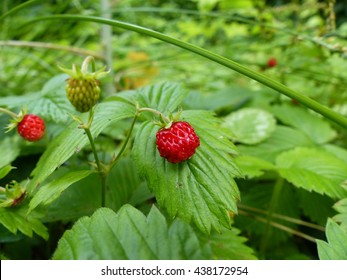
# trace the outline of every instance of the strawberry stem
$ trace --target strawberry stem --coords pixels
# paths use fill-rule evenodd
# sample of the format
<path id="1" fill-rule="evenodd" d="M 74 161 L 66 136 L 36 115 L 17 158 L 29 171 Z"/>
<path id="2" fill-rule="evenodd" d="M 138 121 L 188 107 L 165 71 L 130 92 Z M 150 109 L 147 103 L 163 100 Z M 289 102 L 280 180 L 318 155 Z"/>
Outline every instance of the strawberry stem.
<path id="1" fill-rule="evenodd" d="M 269 239 L 271 234 L 271 228 L 270 226 L 273 219 L 273 214 L 275 211 L 278 204 L 279 198 L 281 191 L 283 188 L 284 180 L 282 177 L 278 177 L 275 184 L 272 194 L 269 207 L 267 212 L 265 233 L 262 238 L 260 242 L 260 254 L 265 255 L 266 250 L 268 246 Z"/>
<path id="2" fill-rule="evenodd" d="M 140 114 L 140 113 L 145 111 L 150 112 L 159 116 L 165 124 L 169 124 L 171 122 L 169 118 L 167 118 L 164 114 L 157 110 L 150 108 L 145 108 L 147 107 L 142 108 L 138 108 L 137 106 L 137 113 Z"/>
<path id="3" fill-rule="evenodd" d="M 10 116 L 14 119 L 17 119 L 19 116 L 11 111 L 7 109 L 3 108 L 0 107 L 0 113 L 4 113 Z"/>
<path id="4" fill-rule="evenodd" d="M 130 137 L 139 114 L 137 113 L 136 113 L 132 122 L 126 139 L 122 146 L 120 151 L 118 153 L 112 160 L 110 163 L 110 167 L 109 169 L 110 171 L 117 162 L 120 157 L 124 151 L 130 139 Z"/>
<path id="5" fill-rule="evenodd" d="M 82 64 L 81 69 L 82 73 L 84 74 L 88 73 L 88 68 L 90 61 L 92 64 L 92 70 L 94 73 L 96 68 L 95 65 L 95 61 L 93 56 L 87 56 L 84 60 Z"/>
<path id="6" fill-rule="evenodd" d="M 106 187 L 106 175 L 103 170 L 102 166 L 97 153 L 94 140 L 93 138 L 89 127 L 83 127 L 83 128 L 85 131 L 89 140 L 91 147 L 95 160 L 97 167 L 97 169 L 100 175 L 101 181 L 101 207 L 105 207 Z"/>
<path id="7" fill-rule="evenodd" d="M 90 130 L 94 116 L 94 111 L 93 109 L 89 111 L 89 116 L 88 121 L 86 124 L 82 122 L 80 122 L 79 128 L 85 129 L 84 130 L 87 136 L 91 146 L 92 152 L 94 156 L 95 161 L 98 173 L 99 173 L 101 181 L 101 207 L 105 207 L 106 195 L 106 179 L 108 171 L 108 169 L 103 166 L 100 160 L 95 146 L 95 142 L 92 135 Z"/>

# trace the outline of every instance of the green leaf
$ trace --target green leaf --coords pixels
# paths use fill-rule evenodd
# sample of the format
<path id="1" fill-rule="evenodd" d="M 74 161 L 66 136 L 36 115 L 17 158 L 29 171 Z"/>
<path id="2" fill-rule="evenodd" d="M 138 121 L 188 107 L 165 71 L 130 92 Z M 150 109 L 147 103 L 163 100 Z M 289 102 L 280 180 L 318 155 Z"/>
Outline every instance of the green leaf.
<path id="1" fill-rule="evenodd" d="M 275 118 L 268 112 L 260 109 L 252 108 L 244 108 L 230 114 L 224 119 L 223 126 L 229 130 L 234 141 L 246 144 L 256 144 L 261 142 L 268 138 L 271 135 L 275 128 L 276 122 Z"/>
<path id="2" fill-rule="evenodd" d="M 0 106 L 9 108 L 11 109 L 20 107 L 25 106 L 27 107 L 27 105 L 34 104 L 37 100 L 41 98 L 42 95 L 41 92 L 36 92 L 34 93 L 29 93 L 24 95 L 18 96 L 14 96 L 16 95 L 11 96 L 1 97 L 0 100 Z"/>
<path id="3" fill-rule="evenodd" d="M 310 113 L 307 109 L 302 107 L 285 104 L 280 106 L 273 106 L 271 111 L 284 123 L 300 130 L 304 133 L 309 137 L 316 143 L 320 144 L 328 142 L 334 139 L 337 135 L 335 130 L 333 130 L 328 122 L 317 115 Z"/>
<path id="4" fill-rule="evenodd" d="M 338 158 L 342 160 L 346 163 L 347 163 L 347 150 L 341 147 L 335 145 L 329 144 L 327 144 L 322 147 L 329 152 L 334 155 Z"/>
<path id="5" fill-rule="evenodd" d="M 323 195 L 313 192 L 308 191 L 303 189 L 299 189 L 298 192 L 299 201 L 298 202 L 300 206 L 303 210 L 305 216 L 309 217 L 311 221 L 315 222 L 323 226 L 327 223 L 327 218 L 332 216 L 336 213 L 332 208 L 334 201 L 333 199 L 325 195 Z"/>
<path id="6" fill-rule="evenodd" d="M 195 129 L 200 138 L 201 145 L 197 149 L 195 154 L 188 160 L 178 164 L 170 163 L 160 156 L 156 148 L 155 139 L 158 127 L 148 121 L 142 124 L 137 133 L 133 149 L 134 156 L 140 172 L 144 175 L 148 183 L 149 188 L 155 193 L 158 203 L 166 208 L 171 217 L 177 216 L 188 222 L 193 221 L 203 232 L 210 232 L 211 228 L 230 227 L 230 219 L 228 211 L 237 212 L 237 202 L 240 196 L 237 186 L 233 178 L 235 176 L 242 176 L 231 155 L 236 153 L 235 147 L 227 138 L 225 133 L 218 125 L 218 119 L 214 118 L 211 112 L 201 111 L 184 111 L 181 116 L 182 120 L 188 121 Z"/>
<path id="7" fill-rule="evenodd" d="M 188 109 L 209 110 L 215 111 L 219 115 L 225 115 L 239 108 L 255 96 L 256 92 L 252 91 L 248 88 L 244 88 L 232 85 L 215 93 L 212 93 L 205 97 L 202 93 L 195 91 L 191 91 L 188 96 L 184 100 L 184 104 Z"/>
<path id="8" fill-rule="evenodd" d="M 249 207 L 265 211 L 269 209 L 274 190 L 274 186 L 273 182 L 267 183 L 267 182 L 255 184 L 251 182 L 249 186 L 242 191 L 242 204 L 240 204 L 240 209 L 247 212 L 244 214 L 240 211 L 240 215 L 235 216 L 235 226 L 243 230 L 243 232 L 247 232 L 247 237 L 254 247 L 258 247 L 265 234 L 268 234 L 268 239 L 267 246 L 273 250 L 279 247 L 279 244 L 288 241 L 290 234 L 280 229 L 274 227 L 270 225 L 270 229 L 268 232 L 267 220 L 268 216 L 249 211 Z M 293 188 L 293 187 L 286 183 L 282 186 L 280 194 L 273 210 L 273 214 L 279 214 L 298 219 L 300 218 L 300 210 L 297 206 L 297 197 Z M 296 225 L 283 220 L 279 218 L 272 217 L 272 221 L 283 225 L 295 229 Z"/>
<path id="9" fill-rule="evenodd" d="M 138 89 L 134 98 L 138 102 L 140 107 L 145 107 L 154 108 L 159 111 L 166 115 L 175 111 L 180 104 L 182 103 L 183 99 L 187 96 L 188 92 L 183 86 L 179 84 L 169 83 L 160 83 L 144 87 Z M 149 113 L 149 119 L 153 119 L 153 115 Z"/>
<path id="10" fill-rule="evenodd" d="M 333 207 L 335 210 L 339 212 L 339 214 L 335 215 L 333 218 L 334 221 L 341 223 L 340 225 L 342 229 L 344 229 L 347 233 L 347 198 L 344 198 L 336 203 Z"/>
<path id="11" fill-rule="evenodd" d="M 13 169 L 15 168 L 10 165 L 7 165 L 1 168 L 0 169 L 0 179 L 4 178 L 12 169 Z"/>
<path id="12" fill-rule="evenodd" d="M 47 228 L 37 219 L 30 215 L 27 215 L 28 208 L 26 207 L 4 208 L 0 208 L 0 223 L 5 227 L 11 232 L 15 234 L 19 231 L 28 236 L 32 237 L 34 232 L 43 238 L 47 240 L 48 236 Z"/>
<path id="13" fill-rule="evenodd" d="M 16 159 L 20 152 L 19 145 L 16 143 L 19 141 L 16 141 L 12 138 L 6 137 L 8 138 L 6 138 L 0 142 L 0 168 L 4 167 L 12 162 Z"/>
<path id="14" fill-rule="evenodd" d="M 230 229 L 223 229 L 220 234 L 215 232 L 208 236 L 205 235 L 200 238 L 206 243 L 210 244 L 212 251 L 212 255 L 213 259 L 222 260 L 253 260 L 257 258 L 253 249 L 244 244 L 248 240 L 244 237 L 240 236 L 240 230 L 234 227 Z"/>
<path id="15" fill-rule="evenodd" d="M 77 171 L 68 173 L 59 178 L 52 181 L 40 187 L 40 188 L 29 203 L 29 212 L 36 208 L 40 204 L 46 205 L 52 202 L 60 196 L 62 192 L 66 190 L 70 186 L 74 183 L 86 177 L 95 172 L 90 170 L 84 170 L 82 171 Z"/>
<path id="16" fill-rule="evenodd" d="M 204 12 L 209 12 L 215 7 L 218 2 L 221 2 L 221 0 L 195 0 L 193 1 L 198 2 L 198 5 L 199 11 Z"/>
<path id="17" fill-rule="evenodd" d="M 0 225 L 0 243 L 6 243 L 15 242 L 19 241 L 24 238 L 24 235 L 22 233 L 18 232 L 15 234 L 14 234 L 11 232 L 1 224 Z"/>
<path id="18" fill-rule="evenodd" d="M 32 173 L 33 177 L 28 187 L 29 191 L 32 191 L 40 184 L 57 168 L 70 158 L 73 154 L 78 152 L 89 142 L 87 137 L 84 133 L 84 129 L 78 129 L 78 123 L 73 122 L 60 134 L 51 142 L 44 153 L 41 157 L 36 167 Z M 134 107 L 127 103 L 116 101 L 107 102 L 101 103 L 97 106 L 91 130 L 92 135 L 94 138 L 101 133 L 102 130 L 110 124 L 125 118 L 133 116 L 135 111 Z"/>
<path id="19" fill-rule="evenodd" d="M 40 92 L 33 93 L 29 93 L 22 96 L 12 96 L 0 98 L 0 105 L 5 106 L 9 108 L 17 108 L 26 107 L 30 113 L 39 115 L 45 119 L 45 121 L 51 121 L 61 123 L 66 123 L 69 119 L 68 113 L 72 113 L 76 111 L 69 102 L 66 96 L 65 87 L 67 75 L 63 74 L 54 77 L 48 81 Z"/>
<path id="20" fill-rule="evenodd" d="M 299 148 L 286 152 L 285 152 L 278 156 L 276 163 L 280 175 L 297 187 L 303 188 L 309 191 L 314 191 L 321 194 L 325 194 L 333 198 L 342 198 L 347 196 L 347 190 L 341 185 L 347 176 L 347 164 L 333 155 L 322 149 L 306 148 Z"/>
<path id="21" fill-rule="evenodd" d="M 275 166 L 271 163 L 269 162 L 256 157 L 242 155 L 235 158 L 235 161 L 237 165 L 245 176 L 250 179 L 264 175 L 264 171 L 273 170 L 275 169 Z"/>
<path id="22" fill-rule="evenodd" d="M 238 149 L 242 155 L 247 155 L 257 157 L 274 163 L 277 156 L 284 151 L 289 150 L 298 146 L 312 146 L 313 142 L 302 132 L 298 130 L 283 126 L 278 125 L 275 129 L 270 138 L 257 145 L 252 146 L 238 145 Z"/>
<path id="23" fill-rule="evenodd" d="M 85 217 L 76 222 L 72 229 L 65 232 L 63 236 L 59 241 L 58 246 L 53 256 L 53 259 L 105 259 L 109 260 L 114 259 L 144 260 L 151 259 L 203 259 L 207 257 L 196 236 L 190 226 L 177 220 L 169 228 L 164 217 L 154 205 L 146 218 L 141 212 L 129 205 L 124 205 L 117 214 L 110 209 L 106 208 L 100 208 L 90 217 Z"/>
<path id="24" fill-rule="evenodd" d="M 338 224 L 331 219 L 329 219 L 327 223 L 326 230 L 327 242 L 321 240 L 317 240 L 318 253 L 320 260 L 347 260 L 347 232 L 341 228 Z"/>
<path id="25" fill-rule="evenodd" d="M 143 202 L 148 199 L 154 197 L 149 191 L 146 185 L 140 177 L 138 171 L 134 162 L 130 157 L 125 157 L 120 160 L 117 163 L 114 167 L 110 172 L 107 179 L 107 185 L 108 187 L 106 199 L 106 206 L 116 211 L 124 204 L 130 204 L 135 206 Z"/>
<path id="26" fill-rule="evenodd" d="M 92 174 L 76 182 L 64 191 L 58 198 L 48 205 L 39 205 L 34 211 L 40 213 L 42 222 L 67 221 L 74 221 L 84 216 L 91 215 L 101 206 L 101 191 L 100 176 L 96 173 L 92 173 Z"/>

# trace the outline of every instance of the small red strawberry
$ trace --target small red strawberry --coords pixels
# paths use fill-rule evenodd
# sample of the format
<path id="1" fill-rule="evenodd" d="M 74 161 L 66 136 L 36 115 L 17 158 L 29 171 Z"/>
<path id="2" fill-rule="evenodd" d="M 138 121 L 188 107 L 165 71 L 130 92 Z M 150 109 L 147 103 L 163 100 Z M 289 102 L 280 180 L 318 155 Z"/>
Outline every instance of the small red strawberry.
<path id="1" fill-rule="evenodd" d="M 179 163 L 188 159 L 193 156 L 197 147 L 199 147 L 200 143 L 199 137 L 197 136 L 193 127 L 187 122 L 180 121 L 178 122 L 173 122 L 169 128 L 162 128 L 157 132 L 156 137 L 156 144 L 161 157 L 166 158 L 169 162 L 174 163 Z"/>
<path id="2" fill-rule="evenodd" d="M 32 114 L 27 114 L 25 109 L 23 109 L 17 114 L 7 109 L 0 107 L 0 113 L 4 113 L 10 116 L 11 118 L 10 122 L 7 126 L 7 132 L 8 132 L 16 128 L 20 136 L 27 140 L 32 142 L 40 140 L 44 135 L 45 131 L 45 127 L 44 120 L 40 117 L 36 115 Z"/>
<path id="3" fill-rule="evenodd" d="M 277 61 L 276 58 L 270 58 L 267 62 L 268 67 L 271 68 L 275 67 L 277 65 Z"/>
<path id="4" fill-rule="evenodd" d="M 17 126 L 17 130 L 20 136 L 25 139 L 32 142 L 37 141 L 39 141 L 44 135 L 45 131 L 45 127 L 44 120 L 38 116 L 33 114 L 25 114 L 23 118 L 18 124 Z"/>

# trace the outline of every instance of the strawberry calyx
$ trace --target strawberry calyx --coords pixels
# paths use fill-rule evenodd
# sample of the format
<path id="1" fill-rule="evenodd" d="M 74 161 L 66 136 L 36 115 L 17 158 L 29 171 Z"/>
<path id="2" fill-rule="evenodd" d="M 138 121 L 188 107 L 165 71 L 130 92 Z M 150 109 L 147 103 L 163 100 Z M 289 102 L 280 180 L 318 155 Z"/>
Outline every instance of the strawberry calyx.
<path id="1" fill-rule="evenodd" d="M 25 187 L 21 187 L 19 183 L 15 181 L 12 181 L 12 182 L 8 184 L 7 183 L 5 187 L 0 187 L 0 207 L 13 207 L 19 204 L 25 199 L 26 195 L 26 191 Z"/>
<path id="2" fill-rule="evenodd" d="M 159 126 L 162 128 L 170 128 L 173 123 L 178 121 L 180 118 L 180 117 L 182 110 L 180 110 L 175 114 L 174 114 L 170 112 L 168 116 L 166 116 L 161 112 L 155 109 L 151 108 L 145 108 L 147 107 L 140 108 L 138 104 L 136 104 L 137 115 L 138 115 L 142 112 L 149 112 L 159 116 L 160 119 L 158 120 L 153 121 L 154 124 Z"/>
<path id="3" fill-rule="evenodd" d="M 22 121 L 24 117 L 27 113 L 27 109 L 21 109 L 19 113 L 17 114 L 14 113 L 8 110 L 1 108 L 1 110 L 0 111 L 8 114 L 11 118 L 10 123 L 5 127 L 7 128 L 6 133 L 9 132 L 14 129 L 17 128 L 18 124 Z"/>
<path id="4" fill-rule="evenodd" d="M 58 66 L 62 71 L 70 76 L 70 78 L 76 79 L 80 80 L 81 79 L 89 80 L 87 79 L 99 79 L 107 75 L 110 71 L 111 70 L 105 71 L 106 67 L 107 66 L 105 66 L 98 70 L 94 72 L 88 72 L 88 67 L 90 62 L 93 62 L 93 70 L 95 67 L 94 59 L 92 56 L 88 56 L 83 62 L 81 68 L 77 67 L 75 63 L 72 65 L 72 69 L 68 69 L 63 67 L 59 65 Z"/>

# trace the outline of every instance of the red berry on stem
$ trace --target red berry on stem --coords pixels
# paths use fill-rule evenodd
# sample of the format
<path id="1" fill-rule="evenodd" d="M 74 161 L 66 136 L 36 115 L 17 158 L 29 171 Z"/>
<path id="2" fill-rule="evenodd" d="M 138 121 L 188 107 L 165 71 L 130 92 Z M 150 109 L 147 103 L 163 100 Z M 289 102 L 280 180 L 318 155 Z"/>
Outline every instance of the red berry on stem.
<path id="1" fill-rule="evenodd" d="M 199 137 L 197 136 L 193 127 L 187 122 L 179 121 L 181 122 L 175 122 L 168 128 L 163 128 L 158 131 L 156 135 L 156 144 L 161 157 L 166 158 L 169 162 L 174 163 L 179 163 L 188 159 L 193 156 L 197 147 L 199 147 L 200 143 Z"/>
<path id="2" fill-rule="evenodd" d="M 267 63 L 268 67 L 270 67 L 271 68 L 276 66 L 277 64 L 277 60 L 274 58 L 270 58 Z"/>
<path id="3" fill-rule="evenodd" d="M 38 141 L 44 136 L 45 130 L 45 125 L 43 119 L 36 115 L 32 114 L 26 114 L 20 122 L 18 123 L 17 130 L 21 137 L 31 142 Z"/>

